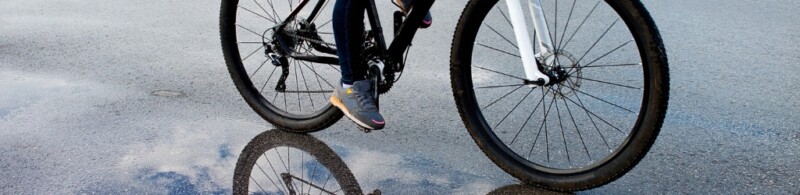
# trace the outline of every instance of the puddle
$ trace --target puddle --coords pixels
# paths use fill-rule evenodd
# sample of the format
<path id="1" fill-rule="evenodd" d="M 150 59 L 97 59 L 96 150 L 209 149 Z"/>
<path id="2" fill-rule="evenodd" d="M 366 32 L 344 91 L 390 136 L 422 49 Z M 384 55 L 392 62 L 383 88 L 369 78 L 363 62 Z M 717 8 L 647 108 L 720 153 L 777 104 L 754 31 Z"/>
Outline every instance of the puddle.
<path id="1" fill-rule="evenodd" d="M 367 194 L 379 192 L 387 194 L 479 194 L 513 192 L 542 192 L 515 185 L 512 181 L 481 176 L 450 169 L 435 160 L 417 156 L 406 156 L 365 149 L 350 148 L 337 145 L 330 145 L 312 136 L 288 133 L 277 130 L 269 130 L 258 135 L 246 144 L 230 144 L 242 141 L 238 138 L 220 138 L 216 135 L 201 135 L 186 139 L 193 130 L 177 129 L 173 136 L 179 140 L 172 139 L 164 143 L 127 155 L 120 164 L 121 173 L 131 173 L 122 177 L 122 181 L 112 183 L 95 184 L 82 192 L 103 193 L 112 193 L 124 188 L 128 192 L 154 192 L 174 194 L 228 194 L 232 193 L 263 194 L 313 194 Z M 109 190 L 105 187 L 124 184 Z M 244 148 L 241 152 L 236 148 Z"/>
<path id="2" fill-rule="evenodd" d="M 16 110 L 26 107 L 45 97 L 51 96 L 55 96 L 70 85 L 66 81 L 42 75 L 33 75 L 14 72 L 0 72 L 0 100 L 0 118 L 6 118 Z"/>

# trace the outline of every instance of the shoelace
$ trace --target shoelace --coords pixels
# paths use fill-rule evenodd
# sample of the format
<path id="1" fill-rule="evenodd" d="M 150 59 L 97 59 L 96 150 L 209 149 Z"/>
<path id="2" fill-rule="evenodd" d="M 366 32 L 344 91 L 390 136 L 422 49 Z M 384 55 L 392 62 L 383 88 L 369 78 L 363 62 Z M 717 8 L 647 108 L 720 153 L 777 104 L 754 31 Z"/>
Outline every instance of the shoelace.
<path id="1" fill-rule="evenodd" d="M 373 100 L 371 88 L 368 88 L 365 93 L 358 90 L 355 90 L 355 95 L 359 103 L 364 109 L 372 111 L 377 110 L 377 108 Z"/>

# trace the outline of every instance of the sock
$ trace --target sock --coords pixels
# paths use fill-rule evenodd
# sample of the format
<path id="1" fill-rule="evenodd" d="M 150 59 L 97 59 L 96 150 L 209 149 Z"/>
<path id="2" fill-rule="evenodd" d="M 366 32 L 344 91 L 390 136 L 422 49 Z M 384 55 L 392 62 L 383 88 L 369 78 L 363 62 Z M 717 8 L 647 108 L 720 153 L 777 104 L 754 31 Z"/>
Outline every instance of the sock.
<path id="1" fill-rule="evenodd" d="M 343 82 L 342 87 L 343 85 L 343 89 L 347 89 L 352 87 L 352 85 L 350 84 L 344 84 Z"/>

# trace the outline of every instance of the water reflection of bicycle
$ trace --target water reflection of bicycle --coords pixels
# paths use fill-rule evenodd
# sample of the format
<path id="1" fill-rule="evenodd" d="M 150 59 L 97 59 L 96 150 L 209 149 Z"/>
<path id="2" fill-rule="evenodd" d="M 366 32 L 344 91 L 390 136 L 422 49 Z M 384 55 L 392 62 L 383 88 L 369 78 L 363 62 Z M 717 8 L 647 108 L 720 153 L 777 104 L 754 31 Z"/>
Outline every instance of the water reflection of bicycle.
<path id="1" fill-rule="evenodd" d="M 244 149 L 237 163 L 233 183 L 233 194 L 360 194 L 364 194 L 353 174 L 342 160 L 329 146 L 312 136 L 288 133 L 277 130 L 271 130 L 256 136 Z M 380 191 L 376 190 L 369 194 L 380 194 Z"/>
<path id="2" fill-rule="evenodd" d="M 237 163 L 233 183 L 233 194 L 381 194 L 381 190 L 363 191 L 352 172 L 337 153 L 332 150 L 327 144 L 310 135 L 288 133 L 277 130 L 270 130 L 258 135 L 249 142 L 242 152 Z M 533 193 L 540 194 L 545 193 L 552 194 L 554 193 L 522 185 L 509 185 L 494 190 L 488 194 L 526 194 Z"/>

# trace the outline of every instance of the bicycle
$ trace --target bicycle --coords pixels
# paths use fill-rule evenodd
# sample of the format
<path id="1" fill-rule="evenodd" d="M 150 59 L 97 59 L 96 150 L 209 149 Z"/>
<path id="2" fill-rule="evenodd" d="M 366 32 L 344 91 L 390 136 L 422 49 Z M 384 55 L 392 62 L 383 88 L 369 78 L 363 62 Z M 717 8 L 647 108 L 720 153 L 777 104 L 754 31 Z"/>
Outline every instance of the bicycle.
<path id="1" fill-rule="evenodd" d="M 667 56 L 659 32 L 648 12 L 639 0 L 556 1 L 529 0 L 524 8 L 519 0 L 505 0 L 505 6 L 498 0 L 470 0 L 462 12 L 453 37 L 450 60 L 451 86 L 458 111 L 471 136 L 485 154 L 500 168 L 525 183 L 552 190 L 569 191 L 589 189 L 611 182 L 631 170 L 646 154 L 655 141 L 667 111 L 669 84 Z M 223 0 L 221 7 L 220 26 L 223 51 L 230 74 L 240 93 L 251 108 L 263 118 L 282 130 L 298 133 L 308 133 L 324 129 L 340 119 L 343 114 L 326 101 L 339 77 L 335 47 L 326 10 L 329 0 L 278 1 L 262 0 L 245 1 Z M 387 47 L 374 0 L 368 0 L 365 10 L 370 29 L 350 28 L 351 32 L 364 34 L 362 62 L 369 64 L 369 79 L 373 79 L 376 99 L 391 88 L 402 75 L 409 47 L 425 13 L 432 7 L 434 1 L 418 1 L 412 5 L 408 15 L 398 12 L 394 14 L 394 39 Z M 528 25 L 525 7 L 533 24 Z M 279 67 L 281 76 L 272 78 Z"/>

